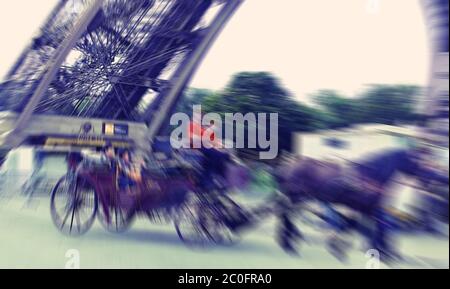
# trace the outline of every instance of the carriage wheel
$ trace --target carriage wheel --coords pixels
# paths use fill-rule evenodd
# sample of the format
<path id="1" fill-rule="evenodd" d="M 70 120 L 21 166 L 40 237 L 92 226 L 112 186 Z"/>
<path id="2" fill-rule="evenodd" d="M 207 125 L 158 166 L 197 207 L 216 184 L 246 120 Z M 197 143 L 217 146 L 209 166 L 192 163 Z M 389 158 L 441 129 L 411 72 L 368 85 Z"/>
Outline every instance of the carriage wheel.
<path id="1" fill-rule="evenodd" d="M 53 222 L 58 229 L 65 234 L 73 236 L 77 236 L 85 234 L 93 225 L 98 206 L 98 200 L 94 189 L 84 180 L 73 181 L 69 176 L 65 176 L 59 180 L 52 191 L 51 200 L 51 213 Z"/>
<path id="2" fill-rule="evenodd" d="M 170 213 L 166 210 L 149 210 L 151 211 L 146 211 L 146 215 L 151 223 L 157 224 L 160 225 L 166 224 L 170 222 Z"/>
<path id="3" fill-rule="evenodd" d="M 213 243 L 223 245 L 232 245 L 238 240 L 237 235 L 221 220 L 216 211 L 210 204 L 203 204 L 191 197 L 191 199 L 179 208 L 175 215 L 174 222 L 177 233 L 181 240 L 188 245 L 195 246 L 205 246 L 208 244 Z"/>
<path id="4" fill-rule="evenodd" d="M 101 206 L 98 213 L 98 218 L 103 227 L 109 232 L 114 233 L 124 233 L 129 229 L 135 218 L 135 213 L 134 209 L 128 209 L 121 205 L 119 198 L 117 201 L 110 202 L 110 205 Z M 119 193 L 118 193 L 113 197 L 119 197 Z M 105 211 L 107 211 L 109 216 L 109 221 L 107 215 Z"/>
<path id="5" fill-rule="evenodd" d="M 219 215 L 217 211 L 214 207 L 210 206 L 210 207 L 205 208 L 202 213 L 205 217 L 211 219 L 205 223 L 209 226 L 206 228 L 214 243 L 224 246 L 231 246 L 237 243 L 241 240 L 240 236 L 230 228 L 230 227 Z"/>
<path id="6" fill-rule="evenodd" d="M 241 240 L 240 236 L 237 232 L 244 224 L 248 224 L 249 220 L 240 206 L 227 196 L 224 196 L 218 204 L 213 204 L 208 207 L 212 215 L 216 216 L 216 226 L 212 229 L 216 231 L 215 235 L 216 243 L 223 245 L 229 246 L 235 244 Z M 231 217 L 233 220 L 230 224 L 230 219 Z M 226 218 L 229 221 L 225 221 Z"/>
<path id="7" fill-rule="evenodd" d="M 212 236 L 200 225 L 198 221 L 199 217 L 198 218 L 199 213 L 198 212 L 199 208 L 186 205 L 181 205 L 175 214 L 174 223 L 177 233 L 180 239 L 186 244 L 190 246 L 205 246 L 209 243 L 213 241 Z"/>

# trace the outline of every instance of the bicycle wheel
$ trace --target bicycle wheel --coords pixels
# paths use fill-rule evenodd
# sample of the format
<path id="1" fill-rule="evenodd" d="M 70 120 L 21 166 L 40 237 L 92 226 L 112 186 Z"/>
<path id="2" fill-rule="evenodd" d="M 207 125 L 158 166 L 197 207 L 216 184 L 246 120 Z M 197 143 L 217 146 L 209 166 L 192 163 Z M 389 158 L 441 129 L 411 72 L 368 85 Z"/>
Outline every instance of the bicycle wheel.
<path id="1" fill-rule="evenodd" d="M 93 225 L 97 211 L 98 205 L 98 200 L 94 189 L 85 180 L 79 179 L 75 181 L 70 176 L 63 176 L 57 183 L 52 191 L 50 208 L 53 222 L 55 225 L 62 233 L 73 236 L 77 236 L 85 234 Z"/>

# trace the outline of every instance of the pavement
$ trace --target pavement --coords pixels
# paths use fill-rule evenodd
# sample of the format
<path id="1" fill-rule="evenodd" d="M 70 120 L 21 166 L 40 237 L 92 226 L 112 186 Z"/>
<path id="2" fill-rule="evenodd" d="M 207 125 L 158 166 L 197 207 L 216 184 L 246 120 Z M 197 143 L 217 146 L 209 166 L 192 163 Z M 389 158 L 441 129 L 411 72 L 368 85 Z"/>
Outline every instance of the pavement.
<path id="1" fill-rule="evenodd" d="M 144 218 L 137 220 L 128 232 L 118 235 L 106 232 L 97 221 L 88 233 L 80 237 L 69 237 L 61 234 L 54 226 L 51 220 L 48 197 L 44 196 L 36 198 L 29 202 L 23 197 L 12 197 L 0 197 L 0 268 L 62 268 L 70 267 L 74 251 L 77 256 L 80 268 L 174 268 L 178 269 L 201 268 L 249 269 L 282 268 L 364 268 L 373 266 L 383 268 L 449 268 L 449 248 L 448 225 L 444 236 L 424 235 L 395 235 L 396 243 L 404 258 L 402 262 L 391 264 L 378 263 L 373 258 L 366 256 L 365 241 L 357 235 L 347 236 L 351 244 L 347 262 L 340 262 L 327 251 L 325 244 L 327 233 L 313 226 L 302 224 L 301 228 L 307 240 L 299 246 L 299 256 L 293 256 L 285 253 L 275 242 L 276 220 L 272 218 L 267 219 L 257 226 L 243 233 L 241 241 L 237 244 L 229 247 L 215 246 L 204 248 L 189 248 L 180 241 L 172 224 L 153 224 Z"/>

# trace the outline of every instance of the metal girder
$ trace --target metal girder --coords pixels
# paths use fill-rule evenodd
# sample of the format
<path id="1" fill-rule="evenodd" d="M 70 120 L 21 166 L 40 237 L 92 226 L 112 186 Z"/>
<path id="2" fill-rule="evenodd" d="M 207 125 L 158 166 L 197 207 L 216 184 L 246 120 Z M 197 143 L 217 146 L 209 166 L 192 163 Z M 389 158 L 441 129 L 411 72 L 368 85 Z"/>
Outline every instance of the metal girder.
<path id="1" fill-rule="evenodd" d="M 63 115 L 81 117 L 96 117 L 127 120 L 138 120 L 142 118 L 137 114 L 143 111 L 147 102 L 141 100 L 151 89 L 157 94 L 172 81 L 164 76 L 177 67 L 195 46 L 204 31 L 199 25 L 204 15 L 213 4 L 227 2 L 210 0 L 198 1 L 164 0 L 138 0 L 132 3 L 125 0 L 105 0 L 102 10 L 98 11 L 87 25 L 87 28 L 70 52 L 71 58 L 56 73 L 36 108 L 36 113 Z M 85 3 L 89 1 L 66 0 L 59 3 L 61 12 L 52 13 L 51 19 L 41 30 L 41 35 L 35 38 L 20 67 L 20 71 L 15 73 L 2 86 L 0 93 L 0 110 L 23 111 L 39 86 L 46 72 L 42 70 L 48 60 L 54 58 L 55 50 L 66 36 L 73 21 L 67 11 L 73 3 Z M 151 79 L 167 79 L 164 83 L 160 81 L 147 81 Z M 42 60 L 36 61 L 37 55 Z"/>
<path id="2" fill-rule="evenodd" d="M 449 117 L 448 119 L 449 104 L 448 100 L 449 96 L 449 16 L 449 0 L 422 0 L 422 4 L 432 49 L 429 86 L 425 101 L 425 111 L 422 112 L 431 117 L 426 126 L 422 131 L 426 137 L 433 136 L 436 142 L 447 147 L 449 146 Z"/>
<path id="3" fill-rule="evenodd" d="M 421 0 L 424 14 L 428 28 L 430 38 L 433 48 L 434 52 L 449 52 L 449 0 Z"/>
<path id="4" fill-rule="evenodd" d="M 185 60 L 176 71 L 172 81 L 173 85 L 160 95 L 162 95 L 161 99 L 162 101 L 158 107 L 151 107 L 144 116 L 149 125 L 148 134 L 149 141 L 152 142 L 157 135 L 165 129 L 164 123 L 167 125 L 167 121 L 170 117 L 170 113 L 176 102 L 183 90 L 192 78 L 201 61 L 230 18 L 243 2 L 243 0 L 231 0 L 227 2 L 209 27 L 205 35 L 201 40 L 185 59 Z M 159 111 L 156 115 L 155 111 Z"/>
<path id="5" fill-rule="evenodd" d="M 195 37 L 186 37 L 193 36 L 192 30 L 210 6 L 212 1 L 207 1 L 191 2 L 179 1 L 175 2 L 168 14 L 164 17 L 148 39 L 147 42 L 134 53 L 134 57 L 130 60 L 126 70 L 126 74 L 136 78 L 144 77 L 151 78 L 157 78 L 168 66 L 178 53 L 190 50 Z M 132 109 L 136 109 L 140 101 L 147 91 L 145 87 L 120 84 L 116 90 L 109 93 L 113 94 L 119 91 L 123 92 L 122 96 Z M 105 117 L 117 119 L 127 118 L 120 109 L 120 103 L 110 96 L 105 98 L 95 115 L 97 117 Z M 178 35 L 177 38 L 172 36 Z M 113 108 L 107 110 L 106 108 Z"/>
<path id="6" fill-rule="evenodd" d="M 158 92 L 160 92 L 163 87 L 167 87 L 170 83 L 170 82 L 166 80 L 154 79 L 146 77 L 117 77 L 113 76 L 110 78 L 110 82 L 114 84 L 121 84 L 140 87 L 144 87 L 152 90 Z"/>
<path id="7" fill-rule="evenodd" d="M 12 146 L 18 146 L 23 140 L 21 132 L 27 124 L 35 110 L 48 88 L 51 82 L 68 54 L 80 37 L 85 31 L 88 25 L 92 20 L 101 8 L 104 0 L 94 0 L 91 6 L 79 20 L 73 28 L 70 35 L 64 40 L 58 48 L 54 56 L 50 61 L 45 69 L 45 73 L 43 77 L 23 111 L 21 113 L 15 124 L 14 130 L 7 136 L 6 143 Z"/>

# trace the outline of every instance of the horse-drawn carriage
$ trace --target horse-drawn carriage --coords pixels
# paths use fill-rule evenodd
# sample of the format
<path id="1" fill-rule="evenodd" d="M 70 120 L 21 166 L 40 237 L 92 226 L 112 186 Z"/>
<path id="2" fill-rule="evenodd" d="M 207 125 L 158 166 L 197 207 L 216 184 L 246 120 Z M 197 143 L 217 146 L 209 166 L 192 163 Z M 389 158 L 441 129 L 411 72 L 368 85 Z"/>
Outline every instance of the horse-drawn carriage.
<path id="1" fill-rule="evenodd" d="M 218 186 L 206 189 L 199 180 L 198 171 L 186 162 L 173 162 L 169 165 L 155 167 L 150 165 L 141 171 L 142 179 L 130 192 L 119 189 L 117 168 L 111 168 L 111 164 L 74 154 L 69 157 L 69 169 L 67 174 L 59 180 L 53 190 L 51 198 L 51 212 L 54 224 L 63 233 L 74 236 L 81 235 L 87 232 L 92 226 L 97 217 L 105 229 L 111 232 L 123 233 L 137 216 L 146 216 L 153 222 L 158 222 L 162 220 L 172 220 L 177 233 L 183 242 L 193 245 L 203 245 L 208 243 L 225 244 L 233 243 L 237 238 L 236 230 L 238 225 L 246 222 L 246 211 L 237 204 L 228 196 L 225 188 Z"/>

